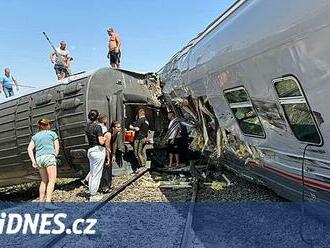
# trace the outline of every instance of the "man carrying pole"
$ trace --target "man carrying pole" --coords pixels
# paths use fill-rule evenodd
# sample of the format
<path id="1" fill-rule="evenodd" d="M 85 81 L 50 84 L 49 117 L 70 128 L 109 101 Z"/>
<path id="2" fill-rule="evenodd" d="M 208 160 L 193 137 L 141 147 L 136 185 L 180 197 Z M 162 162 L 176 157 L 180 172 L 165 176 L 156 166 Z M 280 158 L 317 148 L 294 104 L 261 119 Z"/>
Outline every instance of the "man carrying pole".
<path id="1" fill-rule="evenodd" d="M 54 50 L 50 56 L 51 63 L 54 64 L 54 67 L 58 80 L 64 79 L 70 75 L 70 69 L 71 63 L 72 57 L 71 59 L 70 53 L 66 48 L 66 42 L 61 40 L 59 48 L 54 48 Z"/>
<path id="2" fill-rule="evenodd" d="M 71 74 L 69 69 L 71 65 L 72 57 L 71 58 L 70 53 L 66 48 L 66 42 L 61 40 L 59 48 L 55 48 L 53 44 L 50 40 L 45 32 L 43 32 L 43 34 L 52 48 L 54 50 L 53 51 L 50 56 L 51 63 L 54 64 L 54 67 L 58 80 L 60 80 L 64 78 L 69 76 Z"/>
<path id="3" fill-rule="evenodd" d="M 9 68 L 5 68 L 4 71 L 4 75 L 1 79 L 0 77 L 0 93 L 1 93 L 3 89 L 6 98 L 7 98 L 14 95 L 13 86 L 15 84 L 17 92 L 19 89 L 18 84 L 16 80 L 10 75 L 10 70 Z"/>

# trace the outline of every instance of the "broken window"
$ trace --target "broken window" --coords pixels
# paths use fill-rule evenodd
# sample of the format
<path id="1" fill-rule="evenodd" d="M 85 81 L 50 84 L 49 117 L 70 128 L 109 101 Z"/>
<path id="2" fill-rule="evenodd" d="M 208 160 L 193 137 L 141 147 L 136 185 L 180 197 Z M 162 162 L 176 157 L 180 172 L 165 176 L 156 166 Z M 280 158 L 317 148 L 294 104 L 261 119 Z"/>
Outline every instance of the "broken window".
<path id="1" fill-rule="evenodd" d="M 322 140 L 321 136 L 306 99 L 298 82 L 292 75 L 287 77 L 281 78 L 273 80 L 274 85 L 281 105 L 285 114 L 289 124 L 294 134 L 298 140 L 309 143 L 320 144 Z"/>
<path id="2" fill-rule="evenodd" d="M 240 87 L 224 91 L 224 95 L 227 100 L 232 111 L 234 115 L 243 134 L 250 136 L 254 136 L 258 137 L 265 138 L 265 133 L 262 126 L 259 118 L 246 91 L 244 87 Z"/>

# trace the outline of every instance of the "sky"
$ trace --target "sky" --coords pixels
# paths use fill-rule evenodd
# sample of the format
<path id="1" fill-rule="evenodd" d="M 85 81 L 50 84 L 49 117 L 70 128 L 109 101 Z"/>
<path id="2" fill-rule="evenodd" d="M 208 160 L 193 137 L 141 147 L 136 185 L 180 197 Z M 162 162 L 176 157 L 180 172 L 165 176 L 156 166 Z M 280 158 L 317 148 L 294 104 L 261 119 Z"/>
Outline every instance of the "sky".
<path id="1" fill-rule="evenodd" d="M 57 48 L 61 40 L 67 41 L 69 51 L 74 59 L 72 68 L 72 72 L 89 71 L 108 66 L 110 62 L 106 59 L 108 38 L 106 30 L 111 25 L 120 36 L 122 40 L 122 59 L 121 67 L 130 70 L 141 72 L 152 72 L 157 71 L 168 62 L 170 58 L 215 19 L 233 4 L 236 0 L 205 0 L 201 1 L 193 0 L 123 0 L 119 1 L 105 0 L 54 1 L 46 0 L 0 0 L 1 5 L 0 44 L 0 68 L 2 76 L 4 67 L 10 67 L 13 77 L 22 84 L 39 88 L 43 88 L 56 83 L 56 76 L 49 58 L 51 48 L 42 34 L 44 30 Z M 28 93 L 29 89 L 21 87 L 19 94 Z M 0 100 L 4 99 L 1 93 Z"/>

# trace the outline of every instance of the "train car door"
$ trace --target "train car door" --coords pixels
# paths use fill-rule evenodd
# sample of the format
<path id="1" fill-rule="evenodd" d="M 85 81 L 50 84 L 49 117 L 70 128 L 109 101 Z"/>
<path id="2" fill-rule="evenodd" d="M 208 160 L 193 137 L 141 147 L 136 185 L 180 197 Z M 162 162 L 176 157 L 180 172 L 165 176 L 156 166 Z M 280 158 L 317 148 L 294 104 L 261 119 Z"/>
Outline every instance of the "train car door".
<path id="1" fill-rule="evenodd" d="M 122 124 L 120 126 L 124 127 L 124 113 L 123 92 L 121 89 L 110 96 L 107 96 L 108 113 L 109 119 L 109 123 L 114 122 L 112 121 L 117 121 Z M 132 170 L 130 164 L 125 161 L 125 152 L 126 152 L 124 144 L 124 135 L 125 131 L 122 127 L 122 131 L 119 135 L 118 140 L 116 159 L 116 163 L 112 164 L 112 172 L 114 176 L 118 176 L 132 173 Z"/>

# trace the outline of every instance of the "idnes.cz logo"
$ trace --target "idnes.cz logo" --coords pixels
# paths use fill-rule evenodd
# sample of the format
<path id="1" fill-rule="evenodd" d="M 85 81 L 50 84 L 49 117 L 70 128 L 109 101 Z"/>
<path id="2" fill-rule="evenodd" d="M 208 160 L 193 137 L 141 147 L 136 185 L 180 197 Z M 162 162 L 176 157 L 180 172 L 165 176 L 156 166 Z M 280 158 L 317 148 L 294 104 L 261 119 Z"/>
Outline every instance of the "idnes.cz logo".
<path id="1" fill-rule="evenodd" d="M 64 223 L 66 218 L 67 218 L 67 214 L 63 213 L 43 213 L 39 214 L 39 213 L 33 215 L 29 214 L 8 213 L 0 213 L 0 234 L 15 234 L 19 233 L 26 234 L 30 233 L 33 234 L 60 234 L 64 233 L 71 234 L 95 234 L 95 230 L 93 228 L 97 222 L 97 219 L 77 219 L 73 221 L 72 228 L 66 228 Z"/>

